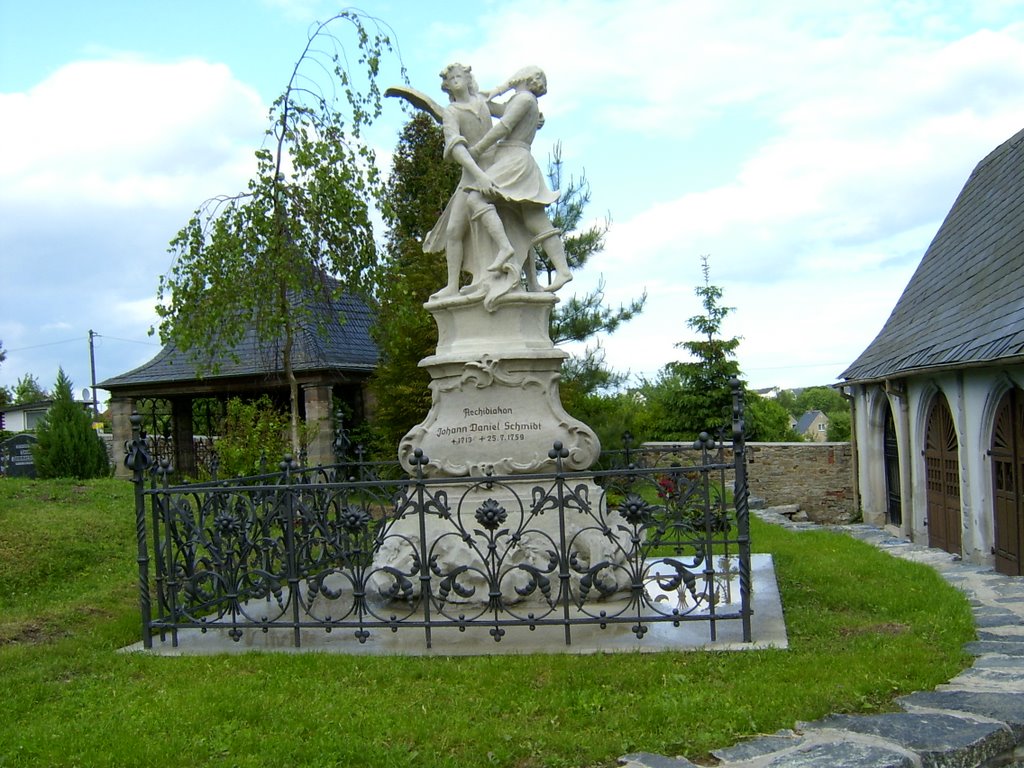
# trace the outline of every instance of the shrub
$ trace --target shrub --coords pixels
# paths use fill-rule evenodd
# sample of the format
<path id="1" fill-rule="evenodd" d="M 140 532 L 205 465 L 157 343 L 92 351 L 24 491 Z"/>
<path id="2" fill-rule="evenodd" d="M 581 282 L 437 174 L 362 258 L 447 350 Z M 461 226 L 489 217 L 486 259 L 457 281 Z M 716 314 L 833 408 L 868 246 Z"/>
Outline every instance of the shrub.
<path id="1" fill-rule="evenodd" d="M 67 477 L 81 479 L 103 477 L 109 474 L 110 464 L 107 452 L 102 440 L 93 428 L 91 415 L 81 404 L 74 402 L 72 381 L 59 369 L 53 397 L 53 403 L 36 430 L 37 442 L 33 449 L 37 475 L 41 478 Z"/>
<path id="2" fill-rule="evenodd" d="M 219 474 L 224 477 L 252 475 L 261 472 L 265 460 L 274 470 L 278 460 L 289 451 L 289 417 L 276 409 L 268 396 L 264 395 L 255 401 L 244 401 L 238 398 L 233 398 L 227 402 L 227 411 L 216 448 L 219 459 Z"/>

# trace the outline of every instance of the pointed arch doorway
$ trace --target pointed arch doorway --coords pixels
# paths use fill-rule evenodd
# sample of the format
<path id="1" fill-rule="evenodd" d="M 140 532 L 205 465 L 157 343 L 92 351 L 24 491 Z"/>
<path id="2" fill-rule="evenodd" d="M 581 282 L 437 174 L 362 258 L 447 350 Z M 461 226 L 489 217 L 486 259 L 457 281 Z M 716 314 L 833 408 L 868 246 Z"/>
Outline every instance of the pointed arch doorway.
<path id="1" fill-rule="evenodd" d="M 929 536 L 929 546 L 942 549 L 953 554 L 960 555 L 962 551 L 962 530 L 958 441 L 951 412 L 944 396 L 940 394 L 933 399 L 926 428 L 925 455 L 927 515 Z"/>
<path id="2" fill-rule="evenodd" d="M 890 405 L 886 402 L 885 409 L 883 432 L 883 455 L 886 496 L 886 524 L 898 527 L 902 525 L 902 502 L 898 443 L 893 415 Z"/>
<path id="3" fill-rule="evenodd" d="M 1009 575 L 1024 575 L 1022 564 L 1022 551 L 1024 547 L 1024 510 L 1021 485 L 1024 474 L 1024 394 L 1015 388 L 1004 396 L 996 412 L 993 429 L 991 451 L 994 493 L 994 543 L 995 567 L 998 572 Z"/>

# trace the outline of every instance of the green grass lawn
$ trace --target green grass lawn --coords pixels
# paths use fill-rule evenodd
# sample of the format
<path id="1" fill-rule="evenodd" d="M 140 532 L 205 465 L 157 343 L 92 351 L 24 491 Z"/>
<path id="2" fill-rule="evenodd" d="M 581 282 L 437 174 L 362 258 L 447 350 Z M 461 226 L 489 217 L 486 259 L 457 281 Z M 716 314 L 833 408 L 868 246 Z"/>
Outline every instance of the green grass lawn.
<path id="1" fill-rule="evenodd" d="M 753 521 L 754 551 L 773 553 L 788 628 L 790 649 L 771 651 L 455 658 L 372 658 L 319 654 L 255 654 L 208 657 L 152 657 L 115 651 L 140 639 L 132 487 L 125 481 L 38 481 L 0 480 L 0 723 L 0 766 L 516 766 L 613 766 L 620 754 L 640 750 L 699 759 L 712 749 L 834 712 L 869 712 L 889 709 L 895 696 L 943 683 L 969 662 L 960 648 L 974 633 L 968 602 L 927 567 L 892 558 L 848 537 L 823 531 L 797 534 Z"/>

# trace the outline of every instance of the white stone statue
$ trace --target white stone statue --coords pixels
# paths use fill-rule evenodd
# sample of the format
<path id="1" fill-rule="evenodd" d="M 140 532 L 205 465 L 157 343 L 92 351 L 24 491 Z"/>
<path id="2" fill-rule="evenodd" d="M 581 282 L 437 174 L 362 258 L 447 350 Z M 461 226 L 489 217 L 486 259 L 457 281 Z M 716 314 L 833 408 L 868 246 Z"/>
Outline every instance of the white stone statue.
<path id="1" fill-rule="evenodd" d="M 462 166 L 462 177 L 442 216 L 424 240 L 424 252 L 446 252 L 447 284 L 430 298 L 432 302 L 455 298 L 481 300 L 490 312 L 504 295 L 521 290 L 524 271 L 527 289 L 554 292 L 571 279 L 560 233 L 552 224 L 544 209 L 559 198 L 551 191 L 531 153 L 532 140 L 543 121 L 537 101 L 547 90 L 546 76 L 538 66 L 525 67 L 499 87 L 481 96 L 470 67 L 455 63 L 441 71 L 442 89 L 449 94 L 450 104 L 443 108 L 421 93 L 408 88 L 388 88 L 387 95 L 400 96 L 434 116 L 442 125 L 445 142 L 444 156 Z M 530 252 L 535 245 L 543 248 L 556 272 L 549 286 L 539 286 Z M 471 283 L 460 289 L 459 280 L 463 270 L 471 274 Z M 500 104 L 493 99 L 513 90 L 509 100 Z M 492 125 L 492 115 L 501 119 Z"/>
<path id="2" fill-rule="evenodd" d="M 461 178 L 441 217 L 424 240 L 425 252 L 446 252 L 447 281 L 424 305 L 439 327 L 436 349 L 419 364 L 430 372 L 431 407 L 427 416 L 400 440 L 398 459 L 407 472 L 441 480 L 429 489 L 447 509 L 445 515 L 410 516 L 394 522 L 388 542 L 376 555 L 382 594 L 388 594 L 396 572 L 412 575 L 417 558 L 427 557 L 435 574 L 456 574 L 468 584 L 486 570 L 481 540 L 470 546 L 482 524 L 476 516 L 483 509 L 498 510 L 515 539 L 503 542 L 501 598 L 513 603 L 523 598 L 526 579 L 550 566 L 553 542 L 566 541 L 573 564 L 618 563 L 625 548 L 616 538 L 620 529 L 592 475 L 572 476 L 563 515 L 547 511 L 553 502 L 538 474 L 560 469 L 567 473 L 586 472 L 600 455 L 600 441 L 592 429 L 565 411 L 559 396 L 560 369 L 567 353 L 555 347 L 550 337 L 550 320 L 559 288 L 571 279 L 561 236 L 544 209 L 557 200 L 531 153 L 531 143 L 543 121 L 537 100 L 548 89 L 545 74 L 537 67 L 525 67 L 496 89 L 481 95 L 469 67 L 453 63 L 441 72 L 442 88 L 450 97 L 444 108 L 420 92 L 400 87 L 387 90 L 433 115 L 442 124 L 445 156 L 461 166 Z M 533 252 L 542 247 L 555 272 L 548 286 L 539 286 Z M 473 601 L 493 599 L 488 586 L 477 579 Z M 459 286 L 463 272 L 470 273 L 469 285 Z"/>

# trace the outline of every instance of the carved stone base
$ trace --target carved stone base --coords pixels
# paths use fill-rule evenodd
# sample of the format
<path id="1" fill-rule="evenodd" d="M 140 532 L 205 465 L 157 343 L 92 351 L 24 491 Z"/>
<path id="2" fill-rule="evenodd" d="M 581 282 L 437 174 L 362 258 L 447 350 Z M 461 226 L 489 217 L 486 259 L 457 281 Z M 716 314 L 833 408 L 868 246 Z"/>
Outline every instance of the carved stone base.
<path id="1" fill-rule="evenodd" d="M 473 605 L 500 599 L 504 606 L 533 601 L 549 602 L 557 599 L 563 582 L 576 603 L 602 598 L 628 587 L 632 577 L 626 565 L 633 545 L 619 512 L 607 510 L 602 490 L 591 481 L 582 479 L 560 489 L 528 480 L 499 483 L 457 483 L 429 486 L 428 512 L 421 527 L 419 516 L 414 513 L 389 525 L 374 562 L 373 590 L 379 599 L 411 599 L 421 595 L 421 563 L 428 564 L 432 596 L 443 603 Z"/>
<path id="2" fill-rule="evenodd" d="M 551 471 L 555 464 L 548 454 L 556 440 L 569 452 L 563 466 L 574 471 L 589 468 L 600 455 L 600 441 L 588 426 L 570 416 L 561 405 L 558 388 L 561 362 L 567 354 L 554 348 L 549 337 L 548 324 L 555 296 L 544 293 L 517 293 L 504 298 L 494 312 L 486 310 L 480 301 L 458 296 L 426 304 L 440 328 L 437 353 L 419 363 L 431 373 L 432 406 L 427 418 L 404 437 L 399 446 L 399 459 L 406 471 L 413 471 L 413 458 L 418 448 L 429 460 L 423 471 L 430 477 L 470 477 Z"/>
<path id="3" fill-rule="evenodd" d="M 427 486 L 432 497 L 427 503 L 423 521 L 414 513 L 390 525 L 376 557 L 373 583 L 381 599 L 407 599 L 419 595 L 425 582 L 422 567 L 426 563 L 432 595 L 442 604 L 512 604 L 533 598 L 548 601 L 562 589 L 593 591 L 594 595 L 611 594 L 631 582 L 623 566 L 629 547 L 620 540 L 619 515 L 609 522 L 601 489 L 585 477 L 561 489 L 561 497 L 551 491 L 552 478 L 490 481 L 483 478 L 554 472 L 553 446 L 559 442 L 562 470 L 586 470 L 599 458 L 600 444 L 595 432 L 563 410 L 559 395 L 560 367 L 567 354 L 553 347 L 548 326 L 556 299 L 552 293 L 516 291 L 503 296 L 490 309 L 475 295 L 445 297 L 426 303 L 440 330 L 437 352 L 419 363 L 431 373 L 432 406 L 425 420 L 402 438 L 398 456 L 405 470 L 434 478 L 451 478 L 451 483 Z"/>

